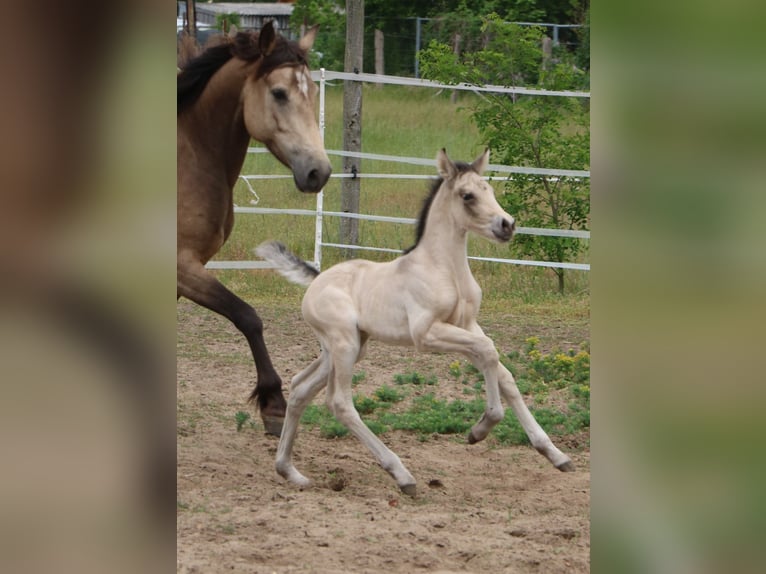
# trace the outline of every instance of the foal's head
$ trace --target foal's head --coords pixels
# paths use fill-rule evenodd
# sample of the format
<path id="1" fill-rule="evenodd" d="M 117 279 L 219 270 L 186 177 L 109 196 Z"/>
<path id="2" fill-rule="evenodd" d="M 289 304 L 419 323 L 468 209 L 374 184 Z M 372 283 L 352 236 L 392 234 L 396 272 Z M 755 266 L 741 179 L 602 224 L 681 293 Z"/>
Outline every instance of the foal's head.
<path id="1" fill-rule="evenodd" d="M 332 169 L 321 139 L 315 111 L 316 96 L 318 88 L 311 78 L 307 62 L 307 54 L 316 39 L 317 27 L 312 28 L 297 42 L 288 41 L 274 31 L 273 25 L 269 21 L 262 29 L 257 38 L 259 58 L 255 63 L 254 72 L 246 79 L 242 92 L 242 101 L 245 125 L 251 137 L 263 143 L 279 160 L 293 171 L 295 183 L 302 192 L 319 192 L 329 177 Z"/>
<path id="2" fill-rule="evenodd" d="M 454 162 L 447 156 L 446 150 L 441 149 L 436 158 L 438 171 L 442 179 L 437 193 L 448 210 L 455 226 L 498 242 L 507 242 L 512 238 L 515 228 L 515 219 L 505 212 L 497 201 L 492 187 L 481 177 L 489 162 L 489 148 L 472 163 Z"/>

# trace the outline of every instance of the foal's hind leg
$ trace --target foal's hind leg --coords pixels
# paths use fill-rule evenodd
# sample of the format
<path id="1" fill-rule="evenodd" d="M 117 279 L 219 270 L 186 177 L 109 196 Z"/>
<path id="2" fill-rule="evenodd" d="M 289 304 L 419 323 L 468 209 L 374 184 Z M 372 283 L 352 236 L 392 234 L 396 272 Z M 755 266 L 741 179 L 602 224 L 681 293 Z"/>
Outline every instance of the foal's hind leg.
<path id="1" fill-rule="evenodd" d="M 550 461 L 555 467 L 564 472 L 574 471 L 575 467 L 570 458 L 556 447 L 549 437 L 536 421 L 524 402 L 523 398 L 516 385 L 512 374 L 500 363 L 499 376 L 500 392 L 513 411 L 530 440 L 533 447 Z"/>
<path id="2" fill-rule="evenodd" d="M 353 404 L 352 393 L 352 377 L 353 367 L 364 350 L 364 346 L 361 341 L 353 341 L 350 336 L 341 341 L 334 332 L 332 350 L 333 372 L 329 382 L 327 394 L 327 405 L 338 420 L 352 432 L 372 453 L 383 468 L 392 476 L 403 493 L 412 496 L 416 495 L 416 481 L 403 464 L 398 456 L 393 452 L 364 424 Z"/>
<path id="3" fill-rule="evenodd" d="M 281 432 L 286 407 L 286 403 L 281 389 L 282 381 L 274 369 L 263 338 L 263 325 L 260 318 L 252 307 L 228 290 L 200 263 L 196 261 L 186 265 L 179 264 L 177 270 L 177 287 L 179 296 L 183 296 L 229 319 L 247 339 L 253 356 L 257 372 L 257 382 L 249 400 L 256 401 L 267 432 L 278 436 Z"/>
<path id="4" fill-rule="evenodd" d="M 276 456 L 276 471 L 283 477 L 289 481 L 300 486 L 306 486 L 310 485 L 310 480 L 301 474 L 294 466 L 291 458 L 294 441 L 302 414 L 315 395 L 326 385 L 331 369 L 331 362 L 323 350 L 321 356 L 305 369 L 296 375 L 292 380 L 285 421 Z"/>

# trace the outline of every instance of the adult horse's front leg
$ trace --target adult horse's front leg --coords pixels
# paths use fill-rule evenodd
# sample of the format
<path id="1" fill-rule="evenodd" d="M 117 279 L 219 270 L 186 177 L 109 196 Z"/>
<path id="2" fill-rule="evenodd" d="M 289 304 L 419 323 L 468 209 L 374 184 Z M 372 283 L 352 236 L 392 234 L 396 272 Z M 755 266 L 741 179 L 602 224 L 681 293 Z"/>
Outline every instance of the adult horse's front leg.
<path id="1" fill-rule="evenodd" d="M 267 433 L 280 436 L 286 409 L 286 402 L 282 393 L 282 381 L 274 369 L 263 338 L 263 323 L 254 308 L 235 295 L 224 286 L 199 262 L 187 265 L 177 265 L 177 284 L 178 294 L 229 319 L 246 338 L 251 349 L 257 372 L 257 384 L 248 399 L 257 403 Z"/>

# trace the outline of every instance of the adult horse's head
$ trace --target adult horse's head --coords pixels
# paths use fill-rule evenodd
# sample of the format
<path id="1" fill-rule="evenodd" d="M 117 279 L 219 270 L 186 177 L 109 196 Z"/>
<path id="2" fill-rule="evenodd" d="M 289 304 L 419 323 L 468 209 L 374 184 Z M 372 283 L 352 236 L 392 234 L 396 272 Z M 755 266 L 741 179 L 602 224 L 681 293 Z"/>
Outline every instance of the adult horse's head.
<path id="1" fill-rule="evenodd" d="M 504 211 L 497 201 L 493 188 L 481 177 L 489 162 L 489 148 L 470 164 L 452 161 L 443 148 L 438 154 L 436 159 L 438 171 L 443 180 L 442 186 L 448 194 L 453 218 L 459 227 L 498 242 L 506 242 L 511 239 L 515 230 L 515 219 Z"/>
<path id="2" fill-rule="evenodd" d="M 303 192 L 319 192 L 328 180 L 332 169 L 322 142 L 316 117 L 315 105 L 318 88 L 311 78 L 306 56 L 316 37 L 317 27 L 312 28 L 297 42 L 287 40 L 275 32 L 272 23 L 268 21 L 257 36 L 258 51 L 261 57 L 255 62 L 254 71 L 246 78 L 241 97 L 245 125 L 251 137 L 262 143 L 285 165 L 292 170 L 297 187 Z"/>

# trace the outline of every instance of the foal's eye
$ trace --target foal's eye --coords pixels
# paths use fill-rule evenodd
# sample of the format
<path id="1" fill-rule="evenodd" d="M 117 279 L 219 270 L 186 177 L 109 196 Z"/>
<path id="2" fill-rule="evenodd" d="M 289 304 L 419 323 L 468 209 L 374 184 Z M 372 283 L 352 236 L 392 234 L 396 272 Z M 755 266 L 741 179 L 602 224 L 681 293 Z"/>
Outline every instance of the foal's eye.
<path id="1" fill-rule="evenodd" d="M 288 101 L 288 96 L 286 90 L 280 88 L 272 89 L 272 95 L 276 101 L 282 103 Z"/>
<path id="2" fill-rule="evenodd" d="M 462 199 L 466 202 L 472 201 L 475 197 L 474 194 L 469 192 L 470 193 L 466 193 L 462 194 Z"/>

